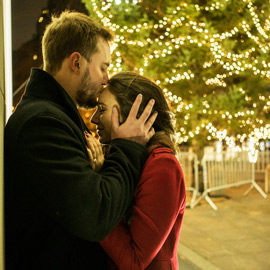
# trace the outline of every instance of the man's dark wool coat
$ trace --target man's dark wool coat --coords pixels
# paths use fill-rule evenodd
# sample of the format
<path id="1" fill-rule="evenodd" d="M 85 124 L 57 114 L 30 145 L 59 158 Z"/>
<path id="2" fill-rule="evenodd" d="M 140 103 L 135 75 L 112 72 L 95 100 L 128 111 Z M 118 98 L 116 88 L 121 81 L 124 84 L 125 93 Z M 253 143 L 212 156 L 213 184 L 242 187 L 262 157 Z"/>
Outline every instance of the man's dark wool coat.
<path id="1" fill-rule="evenodd" d="M 78 112 L 77 108 L 63 88 L 58 84 L 54 78 L 43 70 L 33 69 L 24 96 L 13 114 L 10 118 L 5 129 L 4 155 L 5 217 L 5 238 L 6 270 L 58 270 L 105 269 L 106 256 L 98 242 L 108 234 L 120 220 L 131 202 L 135 188 L 138 182 L 142 168 L 147 157 L 146 148 L 134 142 L 121 139 L 116 139 L 112 141 L 109 155 L 100 173 L 95 173 L 89 163 L 84 132 L 87 128 Z"/>

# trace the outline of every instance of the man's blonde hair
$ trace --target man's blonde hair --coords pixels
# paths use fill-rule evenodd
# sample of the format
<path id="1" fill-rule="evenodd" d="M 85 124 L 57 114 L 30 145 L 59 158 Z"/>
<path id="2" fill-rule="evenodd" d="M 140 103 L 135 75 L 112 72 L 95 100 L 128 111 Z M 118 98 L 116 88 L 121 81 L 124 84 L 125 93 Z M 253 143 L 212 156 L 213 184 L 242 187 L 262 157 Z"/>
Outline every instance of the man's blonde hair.
<path id="1" fill-rule="evenodd" d="M 55 16 L 52 16 L 52 21 L 47 26 L 42 39 L 42 50 L 44 66 L 44 70 L 53 75 L 61 68 L 63 60 L 74 52 L 78 52 L 89 62 L 93 53 L 97 51 L 97 40 L 99 36 L 108 42 L 113 40 L 113 36 L 112 33 L 101 25 L 94 21 L 87 15 L 77 12 L 72 12 L 67 10 L 62 12 L 59 17 Z"/>

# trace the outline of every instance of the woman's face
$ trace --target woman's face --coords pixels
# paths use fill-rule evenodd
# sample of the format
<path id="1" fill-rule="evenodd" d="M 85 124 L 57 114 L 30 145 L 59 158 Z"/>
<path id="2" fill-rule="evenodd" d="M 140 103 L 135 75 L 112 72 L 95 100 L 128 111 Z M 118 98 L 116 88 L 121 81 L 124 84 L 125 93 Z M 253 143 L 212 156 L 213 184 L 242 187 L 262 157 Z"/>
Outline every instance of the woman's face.
<path id="1" fill-rule="evenodd" d="M 115 104 L 119 109 L 119 105 L 115 98 L 115 96 L 110 92 L 108 88 L 105 88 L 101 93 L 98 100 L 98 106 L 96 111 L 93 115 L 91 121 L 93 123 L 97 125 L 97 131 L 100 138 L 99 139 L 102 144 L 109 144 L 111 140 L 111 120 L 112 108 Z"/>

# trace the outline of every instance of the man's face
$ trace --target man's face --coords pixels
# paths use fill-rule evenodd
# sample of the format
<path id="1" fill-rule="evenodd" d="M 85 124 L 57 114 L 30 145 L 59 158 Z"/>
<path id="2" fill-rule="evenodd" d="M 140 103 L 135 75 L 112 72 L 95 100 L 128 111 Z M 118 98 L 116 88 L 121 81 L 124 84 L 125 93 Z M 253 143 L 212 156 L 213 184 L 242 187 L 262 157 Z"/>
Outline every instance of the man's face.
<path id="1" fill-rule="evenodd" d="M 99 137 L 100 142 L 103 144 L 109 144 L 111 140 L 111 123 L 112 107 L 116 105 L 119 109 L 119 105 L 114 95 L 109 91 L 107 87 L 101 92 L 101 93 L 98 100 L 98 104 L 96 112 L 94 113 L 92 117 L 91 122 L 97 125 L 97 130 Z"/>
<path id="2" fill-rule="evenodd" d="M 97 47 L 97 51 L 91 57 L 90 62 L 87 62 L 86 69 L 82 77 L 82 79 L 78 87 L 76 95 L 76 101 L 79 106 L 87 108 L 95 107 L 97 102 L 97 98 L 103 89 L 103 85 L 106 85 L 108 81 L 108 68 L 110 64 L 110 48 L 108 42 L 101 38 L 98 38 Z"/>

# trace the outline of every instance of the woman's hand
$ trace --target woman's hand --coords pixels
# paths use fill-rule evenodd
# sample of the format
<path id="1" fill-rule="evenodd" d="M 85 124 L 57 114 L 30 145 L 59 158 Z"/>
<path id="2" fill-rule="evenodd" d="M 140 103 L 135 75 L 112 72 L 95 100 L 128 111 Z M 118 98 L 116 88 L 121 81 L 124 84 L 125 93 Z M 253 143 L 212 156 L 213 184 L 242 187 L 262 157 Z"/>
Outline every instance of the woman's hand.
<path id="1" fill-rule="evenodd" d="M 90 163 L 92 167 L 95 172 L 99 172 L 103 165 L 104 161 L 104 157 L 101 143 L 90 134 L 86 131 L 84 131 L 85 136 L 87 144 L 87 150 L 89 158 Z"/>

